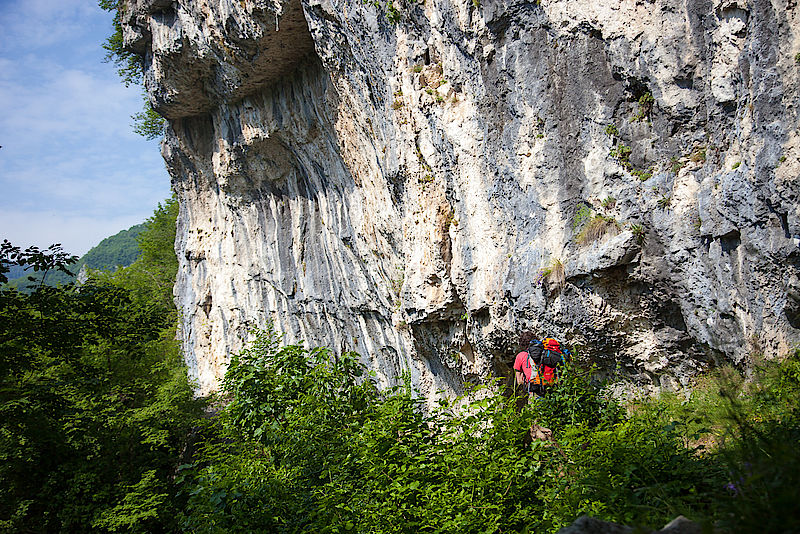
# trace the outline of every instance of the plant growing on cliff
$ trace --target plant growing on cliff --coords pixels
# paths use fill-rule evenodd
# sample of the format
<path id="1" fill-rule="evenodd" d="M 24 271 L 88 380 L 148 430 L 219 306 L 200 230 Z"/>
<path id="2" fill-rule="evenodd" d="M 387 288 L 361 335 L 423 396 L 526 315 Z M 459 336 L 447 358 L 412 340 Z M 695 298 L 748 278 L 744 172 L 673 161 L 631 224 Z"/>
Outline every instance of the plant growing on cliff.
<path id="1" fill-rule="evenodd" d="M 112 23 L 114 32 L 104 42 L 103 47 L 106 52 L 105 60 L 113 63 L 117 68 L 117 72 L 126 87 L 133 85 L 142 85 L 144 64 L 142 57 L 124 48 L 123 36 L 121 22 L 121 15 L 125 4 L 119 0 L 98 0 L 98 6 L 102 9 L 113 13 Z M 145 95 L 144 99 L 143 110 L 131 116 L 134 121 L 133 130 L 148 139 L 160 138 L 164 133 L 166 122 L 152 107 L 151 103 Z"/>
<path id="2" fill-rule="evenodd" d="M 540 269 L 537 274 L 535 285 L 540 288 L 545 282 L 552 291 L 560 291 L 564 286 L 566 281 L 565 274 L 565 267 L 559 258 L 554 258 L 547 267 Z"/>
<path id="3" fill-rule="evenodd" d="M 704 163 L 706 160 L 707 152 L 705 146 L 700 146 L 694 149 L 689 158 L 690 161 L 696 163 Z"/>
<path id="4" fill-rule="evenodd" d="M 632 224 L 630 229 L 637 241 L 641 246 L 645 241 L 646 232 L 644 226 L 641 224 Z"/>
<path id="5" fill-rule="evenodd" d="M 645 92 L 638 100 L 638 112 L 631 118 L 631 122 L 640 122 L 650 118 L 654 103 L 654 98 L 650 92 Z"/>
<path id="6" fill-rule="evenodd" d="M 613 124 L 608 124 L 605 129 L 604 131 L 606 135 L 612 138 L 620 137 L 619 136 L 619 131 L 617 127 Z"/>
<path id="7" fill-rule="evenodd" d="M 631 170 L 631 174 L 636 177 L 642 182 L 646 181 L 652 177 L 653 168 L 652 167 L 646 170 L 634 169 Z"/>
<path id="8" fill-rule="evenodd" d="M 617 160 L 620 165 L 626 169 L 630 170 L 632 166 L 629 159 L 632 152 L 631 147 L 621 144 L 609 150 L 609 155 Z"/>
<path id="9" fill-rule="evenodd" d="M 613 210 L 616 205 L 616 200 L 613 196 L 609 196 L 604 199 L 603 199 L 601 203 L 602 207 L 606 210 Z"/>
<path id="10" fill-rule="evenodd" d="M 581 203 L 578 209 L 573 217 L 572 223 L 572 227 L 573 231 L 576 231 L 583 227 L 591 218 L 592 214 L 591 208 L 585 203 Z"/>
<path id="11" fill-rule="evenodd" d="M 401 20 L 402 16 L 400 12 L 394 5 L 393 1 L 391 0 L 386 4 L 386 13 L 387 21 L 393 24 L 397 24 Z"/>
<path id="12" fill-rule="evenodd" d="M 576 237 L 576 242 L 581 245 L 586 245 L 597 241 L 608 235 L 616 235 L 620 227 L 619 223 L 612 217 L 608 217 L 597 214 L 587 223 Z"/>
<path id="13" fill-rule="evenodd" d="M 681 160 L 678 156 L 673 156 L 670 161 L 671 167 L 670 165 L 670 170 L 673 174 L 677 175 L 678 173 L 686 164 L 685 160 Z"/>

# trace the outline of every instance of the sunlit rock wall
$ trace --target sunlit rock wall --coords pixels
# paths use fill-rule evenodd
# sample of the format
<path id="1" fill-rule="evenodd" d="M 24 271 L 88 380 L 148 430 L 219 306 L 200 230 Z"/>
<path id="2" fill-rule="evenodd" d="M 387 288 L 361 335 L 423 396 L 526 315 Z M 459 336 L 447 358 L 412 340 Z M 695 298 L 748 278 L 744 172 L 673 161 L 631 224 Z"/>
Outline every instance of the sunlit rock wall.
<path id="1" fill-rule="evenodd" d="M 175 293 L 183 319 L 182 335 L 186 356 L 201 393 L 213 390 L 250 329 L 272 319 L 288 340 L 358 352 L 386 386 L 406 370 L 425 395 L 461 391 L 464 383 L 507 373 L 519 332 L 524 329 L 573 341 L 584 356 L 644 387 L 680 387 L 695 373 L 718 361 L 745 362 L 752 353 L 779 357 L 800 341 L 799 216 L 800 137 L 798 130 L 800 63 L 800 15 L 796 2 L 660 0 L 599 3 L 576 0 L 509 1 L 431 0 L 376 5 L 358 0 L 199 0 L 191 2 L 131 0 L 124 16 L 126 45 L 144 57 L 146 86 L 155 108 L 170 120 L 162 150 L 181 206 L 176 247 L 181 262 Z M 584 230 L 595 223 L 597 236 Z"/>

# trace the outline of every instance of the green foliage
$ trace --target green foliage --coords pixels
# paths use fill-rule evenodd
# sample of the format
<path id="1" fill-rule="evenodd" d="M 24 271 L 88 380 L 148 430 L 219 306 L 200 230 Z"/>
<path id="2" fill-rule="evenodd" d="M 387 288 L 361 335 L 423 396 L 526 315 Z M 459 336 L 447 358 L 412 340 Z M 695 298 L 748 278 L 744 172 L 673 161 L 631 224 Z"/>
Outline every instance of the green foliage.
<path id="1" fill-rule="evenodd" d="M 645 403 L 638 410 L 650 415 L 657 414 L 660 421 L 681 421 L 691 445 L 697 447 L 697 455 L 708 460 L 716 471 L 711 473 L 726 490 L 712 501 L 712 512 L 719 532 L 794 532 L 800 530 L 800 517 L 796 504 L 796 489 L 800 481 L 800 453 L 796 446 L 800 432 L 800 352 L 796 350 L 781 362 L 763 362 L 754 364 L 750 378 L 746 380 L 732 368 L 723 369 L 697 383 L 689 400 L 669 395 Z"/>
<path id="2" fill-rule="evenodd" d="M 612 210 L 616 205 L 616 200 L 613 196 L 609 196 L 602 200 L 601 204 L 604 209 L 608 210 Z"/>
<path id="3" fill-rule="evenodd" d="M 632 175 L 638 177 L 640 181 L 644 182 L 652 177 L 652 168 L 646 170 L 633 169 L 631 172 Z"/>
<path id="4" fill-rule="evenodd" d="M 576 231 L 583 227 L 592 217 L 592 211 L 590 207 L 585 203 L 581 203 L 578 209 L 573 217 L 572 226 L 573 231 Z"/>
<path id="5" fill-rule="evenodd" d="M 104 279 L 91 279 L 78 290 L 73 286 L 55 287 L 41 285 L 28 295 L 12 289 L 0 290 L 0 529 L 12 531 L 49 532 L 125 531 L 130 532 L 159 531 L 171 528 L 176 509 L 180 507 L 172 477 L 192 426 L 201 414 L 201 404 L 194 400 L 175 338 L 175 312 L 140 298 L 139 289 L 109 275 Z M 47 257 L 45 269 L 59 268 L 75 260 L 72 256 Z M 155 248 L 156 230 L 149 225 L 142 233 Z"/>
<path id="6" fill-rule="evenodd" d="M 734 170 L 738 169 L 741 164 L 741 162 L 737 162 L 733 164 L 732 169 L 733 170 Z"/>
<path id="7" fill-rule="evenodd" d="M 671 202 L 671 197 L 667 195 L 662 195 L 662 196 L 657 202 L 658 207 L 665 210 L 669 209 Z"/>
<path id="8" fill-rule="evenodd" d="M 552 291 L 560 291 L 565 286 L 566 280 L 566 274 L 565 267 L 561 260 L 557 258 L 553 258 L 548 266 L 539 270 L 535 281 L 535 285 L 540 288 L 546 281 L 548 288 Z"/>
<path id="9" fill-rule="evenodd" d="M 336 357 L 323 349 L 307 350 L 298 345 L 284 346 L 270 325 L 233 361 L 223 384 L 230 403 L 210 425 L 194 464 L 181 472 L 188 501 L 182 516 L 184 529 L 194 532 L 493 532 L 552 532 L 586 512 L 607 519 L 650 525 L 662 524 L 679 512 L 702 518 L 717 480 L 707 461 L 683 446 L 682 426 L 664 425 L 655 415 L 630 417 L 590 379 L 591 371 L 569 367 L 546 397 L 517 412 L 515 399 L 506 397 L 494 385 L 473 390 L 468 399 L 444 400 L 428 411 L 407 383 L 384 392 L 377 391 L 352 353 Z M 558 443 L 525 440 L 532 423 L 549 425 Z"/>
<path id="10" fill-rule="evenodd" d="M 642 224 L 632 224 L 630 228 L 638 243 L 643 244 L 645 240 L 646 236 L 646 230 Z"/>
<path id="11" fill-rule="evenodd" d="M 136 113 L 130 117 L 134 120 L 133 128 L 134 132 L 150 140 L 161 138 L 165 134 L 166 120 L 154 110 L 149 100 L 145 98 L 144 110 Z"/>
<path id="12" fill-rule="evenodd" d="M 146 227 L 136 238 L 140 252 L 140 258 L 129 266 L 118 270 L 112 274 L 104 273 L 94 273 L 97 278 L 111 284 L 128 289 L 132 297 L 141 305 L 148 306 L 161 313 L 168 315 L 176 320 L 172 289 L 177 271 L 178 263 L 174 248 L 176 229 L 176 222 L 179 206 L 177 201 L 174 197 L 158 205 L 154 213 L 145 223 Z"/>
<path id="13" fill-rule="evenodd" d="M 654 98 L 650 92 L 645 92 L 638 100 L 638 112 L 631 118 L 631 122 L 640 122 L 649 118 L 653 108 L 654 102 Z"/>
<path id="14" fill-rule="evenodd" d="M 632 148 L 623 144 L 621 144 L 610 150 L 609 155 L 617 160 L 621 166 L 629 170 L 632 168 L 632 164 L 630 162 L 630 156 L 632 152 Z"/>
<path id="15" fill-rule="evenodd" d="M 604 130 L 606 135 L 613 138 L 615 137 L 619 137 L 619 131 L 617 127 L 613 124 L 610 124 L 606 126 L 605 130 Z"/>
<path id="16" fill-rule="evenodd" d="M 113 13 L 113 33 L 106 40 L 103 47 L 106 52 L 105 60 L 115 64 L 118 73 L 126 87 L 133 85 L 138 85 L 142 84 L 143 68 L 143 61 L 141 57 L 134 53 L 124 49 L 123 36 L 121 21 L 122 10 L 124 5 L 120 0 L 98 0 L 98 6 L 104 10 Z"/>
<path id="17" fill-rule="evenodd" d="M 795 63 L 800 64 L 800 53 L 799 53 L 794 56 Z"/>
<path id="18" fill-rule="evenodd" d="M 386 5 L 386 16 L 388 21 L 392 24 L 397 24 L 401 20 L 402 16 L 399 10 L 395 7 L 393 2 L 390 0 Z"/>
<path id="19" fill-rule="evenodd" d="M 39 288 L 45 284 L 47 274 L 51 272 L 60 272 L 70 275 L 74 274 L 67 268 L 77 261 L 78 257 L 64 252 L 60 244 L 54 244 L 46 249 L 42 250 L 35 246 L 31 246 L 23 251 L 20 247 L 12 245 L 7 239 L 0 246 L 0 284 L 8 281 L 7 275 L 13 266 L 21 267 L 25 270 L 32 269 L 33 272 L 42 274 L 38 280 L 30 276 L 30 281 L 35 283 Z"/>
<path id="20" fill-rule="evenodd" d="M 98 6 L 102 9 L 113 13 L 112 27 L 114 32 L 104 42 L 103 47 L 106 52 L 105 61 L 114 63 L 117 68 L 117 72 L 126 87 L 133 85 L 141 85 L 143 81 L 144 60 L 141 56 L 124 48 L 124 44 L 121 19 L 126 4 L 121 0 L 98 0 Z M 165 119 L 155 111 L 147 98 L 145 96 L 142 111 L 132 115 L 134 122 L 133 128 L 135 132 L 149 140 L 158 138 L 163 135 L 165 126 Z"/>
<path id="21" fill-rule="evenodd" d="M 76 276 L 85 265 L 88 269 L 101 270 L 112 270 L 120 266 L 127 266 L 133 263 L 139 255 L 140 251 L 136 238 L 145 227 L 145 224 L 139 224 L 104 239 L 97 245 L 90 250 L 69 268 L 70 274 L 60 271 L 50 272 L 45 281 L 46 285 L 54 286 L 70 284 L 76 280 Z M 21 280 L 16 282 L 9 276 L 9 282 L 16 288 L 26 287 Z M 32 273 L 37 285 L 43 278 L 41 273 Z M 24 277 L 24 272 L 18 272 L 18 277 Z"/>

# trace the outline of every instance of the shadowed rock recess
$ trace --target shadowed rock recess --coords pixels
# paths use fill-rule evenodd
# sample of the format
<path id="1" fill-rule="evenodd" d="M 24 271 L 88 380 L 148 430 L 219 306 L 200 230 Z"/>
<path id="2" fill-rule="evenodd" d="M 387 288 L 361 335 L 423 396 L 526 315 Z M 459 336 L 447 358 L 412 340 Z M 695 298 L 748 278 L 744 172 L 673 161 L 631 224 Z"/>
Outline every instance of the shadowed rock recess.
<path id="1" fill-rule="evenodd" d="M 603 368 L 647 388 L 679 387 L 700 370 L 721 361 L 743 362 L 753 352 L 779 357 L 800 341 L 800 198 L 800 136 L 798 129 L 800 62 L 800 11 L 795 0 L 646 0 L 603 3 L 580 0 L 430 0 L 375 3 L 358 0 L 130 0 L 123 18 L 126 45 L 144 57 L 146 86 L 155 109 L 170 121 L 162 149 L 181 206 L 176 247 L 181 261 L 175 292 L 182 315 L 182 338 L 190 368 L 202 394 L 216 388 L 230 358 L 251 330 L 271 318 L 288 340 L 359 352 L 383 385 L 392 385 L 405 370 L 426 395 L 463 392 L 463 384 L 507 373 L 519 331 L 526 329 L 574 342 Z"/>

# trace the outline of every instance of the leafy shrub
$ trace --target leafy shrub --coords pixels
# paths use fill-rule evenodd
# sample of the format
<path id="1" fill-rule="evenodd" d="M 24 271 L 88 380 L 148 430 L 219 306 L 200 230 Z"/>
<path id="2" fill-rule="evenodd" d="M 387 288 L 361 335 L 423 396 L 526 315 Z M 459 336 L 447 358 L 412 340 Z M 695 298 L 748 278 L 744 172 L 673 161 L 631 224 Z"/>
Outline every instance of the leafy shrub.
<path id="1" fill-rule="evenodd" d="M 792 532 L 800 530 L 800 517 L 796 505 L 796 488 L 800 480 L 800 453 L 795 445 L 800 435 L 800 352 L 796 351 L 783 361 L 756 363 L 751 370 L 751 377 L 746 379 L 732 368 L 724 368 L 699 380 L 694 386 L 689 400 L 670 394 L 664 394 L 637 407 L 636 411 L 665 424 L 669 422 L 677 428 L 682 427 L 687 447 L 696 449 L 695 456 L 703 459 L 707 469 L 703 475 L 715 486 L 711 488 L 710 515 L 716 519 L 716 528 L 721 532 Z"/>
<path id="2" fill-rule="evenodd" d="M 0 530 L 23 532 L 154 532 L 174 529 L 176 510 L 182 507 L 172 477 L 186 449 L 193 425 L 200 418 L 203 403 L 194 399 L 175 337 L 176 312 L 170 295 L 177 263 L 173 250 L 175 219 L 156 214 L 139 236 L 142 255 L 133 265 L 113 274 L 93 277 L 78 290 L 73 286 L 55 287 L 41 286 L 29 295 L 13 290 L 0 290 Z M 52 268 L 63 260 L 51 255 Z M 127 276 L 132 272 L 147 273 L 146 277 Z"/>
<path id="3" fill-rule="evenodd" d="M 619 137 L 619 131 L 617 127 L 613 124 L 608 124 L 605 129 L 604 131 L 606 135 L 613 138 L 615 137 Z"/>
<path id="4" fill-rule="evenodd" d="M 494 385 L 472 391 L 469 399 L 443 400 L 428 410 L 407 383 L 379 393 L 352 353 L 336 357 L 322 349 L 307 350 L 299 346 L 280 346 L 280 336 L 269 326 L 250 347 L 234 358 L 223 385 L 232 402 L 212 421 L 194 464 L 180 473 L 188 500 L 183 516 L 184 528 L 193 532 L 308 531 L 337 532 L 462 532 L 555 531 L 586 511 L 605 519 L 652 524 L 667 521 L 677 512 L 703 514 L 707 492 L 704 460 L 682 446 L 681 426 L 663 424 L 656 416 L 626 418 L 623 410 L 591 378 L 592 371 L 570 366 L 546 397 L 517 411 L 515 402 Z M 532 423 L 549 425 L 557 442 L 525 441 Z"/>
<path id="5" fill-rule="evenodd" d="M 627 169 L 631 169 L 632 165 L 630 162 L 630 156 L 632 152 L 631 147 L 621 144 L 609 151 L 609 155 L 617 160 L 619 164 L 623 167 Z"/>

